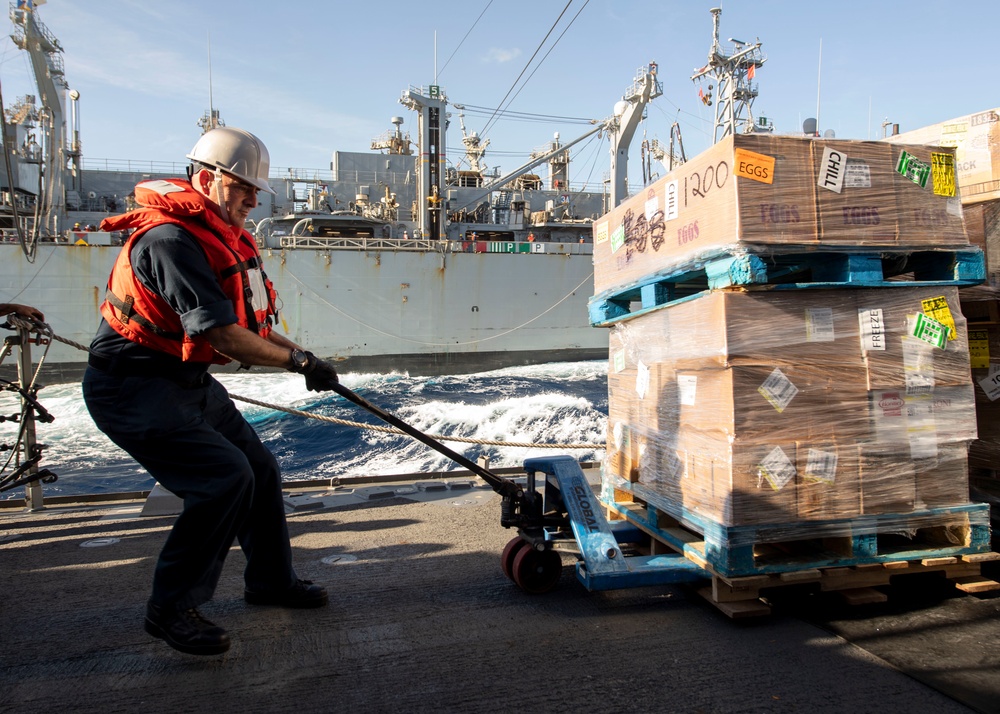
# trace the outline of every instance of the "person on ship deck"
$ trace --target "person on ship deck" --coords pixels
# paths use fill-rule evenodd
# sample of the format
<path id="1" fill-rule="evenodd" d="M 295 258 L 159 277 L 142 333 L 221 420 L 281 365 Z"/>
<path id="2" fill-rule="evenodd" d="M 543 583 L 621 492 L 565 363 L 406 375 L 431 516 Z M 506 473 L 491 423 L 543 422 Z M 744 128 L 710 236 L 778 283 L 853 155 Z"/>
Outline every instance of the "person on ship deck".
<path id="1" fill-rule="evenodd" d="M 228 633 L 200 615 L 196 608 L 212 598 L 234 538 L 246 556 L 244 599 L 250 604 L 300 608 L 322 607 L 329 601 L 325 588 L 298 577 L 293 567 L 278 463 L 235 406 L 224 387 L 208 372 L 210 365 L 236 361 L 245 366 L 282 367 L 304 375 L 309 391 L 333 390 L 338 380 L 335 368 L 272 329 L 277 315 L 275 291 L 263 270 L 257 246 L 244 226 L 261 190 L 274 193 L 268 182 L 269 154 L 257 136 L 238 128 L 222 127 L 205 132 L 189 154 L 188 179 L 148 180 L 135 187 L 138 210 L 102 220 L 102 231 L 132 231 L 113 268 L 83 383 L 84 400 L 97 426 L 184 503 L 156 563 L 144 624 L 146 631 L 182 652 L 201 655 L 219 654 L 231 647 Z"/>

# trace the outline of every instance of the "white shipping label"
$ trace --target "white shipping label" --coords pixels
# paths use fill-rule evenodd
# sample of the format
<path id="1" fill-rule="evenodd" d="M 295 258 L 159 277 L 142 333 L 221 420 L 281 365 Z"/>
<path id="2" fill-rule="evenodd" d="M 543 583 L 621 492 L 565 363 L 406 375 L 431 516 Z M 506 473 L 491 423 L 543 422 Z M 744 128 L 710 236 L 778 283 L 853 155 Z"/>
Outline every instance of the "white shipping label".
<path id="1" fill-rule="evenodd" d="M 829 484 L 834 484 L 836 475 L 837 463 L 837 453 L 834 451 L 827 451 L 819 449 L 811 448 L 808 451 L 806 471 L 804 475 L 804 479 Z"/>
<path id="2" fill-rule="evenodd" d="M 903 355 L 904 377 L 907 395 L 914 395 L 931 391 L 935 385 L 934 360 L 934 348 L 922 341 L 906 336 L 902 341 Z"/>
<path id="3" fill-rule="evenodd" d="M 863 308 L 858 310 L 859 324 L 861 339 L 861 346 L 863 351 L 886 351 L 886 327 L 882 308 Z"/>
<path id="4" fill-rule="evenodd" d="M 832 308 L 810 308 L 806 310 L 805 318 L 806 328 L 806 342 L 830 342 L 835 341 L 834 321 Z"/>
<path id="5" fill-rule="evenodd" d="M 799 390 L 779 368 L 775 368 L 765 381 L 757 390 L 780 414 L 794 398 Z"/>
<path id="6" fill-rule="evenodd" d="M 621 451 L 625 443 L 626 434 L 625 433 L 626 426 L 621 422 L 616 422 L 612 430 L 612 437 L 616 450 Z"/>
<path id="7" fill-rule="evenodd" d="M 988 376 L 979 380 L 979 384 L 988 398 L 992 401 L 996 401 L 1000 396 L 1000 364 L 992 363 L 989 370 Z"/>
<path id="8" fill-rule="evenodd" d="M 858 159 L 848 159 L 846 164 L 845 175 L 843 185 L 848 188 L 871 188 L 871 175 L 869 166 L 865 161 Z"/>
<path id="9" fill-rule="evenodd" d="M 793 480 L 796 472 L 794 466 L 781 447 L 775 447 L 758 466 L 759 475 L 768 481 L 772 489 L 780 490 Z"/>
<path id="10" fill-rule="evenodd" d="M 668 221 L 676 219 L 679 213 L 679 202 L 678 197 L 679 193 L 678 184 L 678 180 L 674 180 L 667 183 L 665 187 L 665 197 L 664 220 Z"/>
<path id="11" fill-rule="evenodd" d="M 817 186 L 839 194 L 842 190 L 847 166 L 847 158 L 846 154 L 827 145 L 819 166 Z"/>
<path id="12" fill-rule="evenodd" d="M 659 202 L 654 189 L 649 190 L 650 197 L 644 203 L 645 215 L 647 222 L 651 221 L 653 217 L 659 209 Z"/>
<path id="13" fill-rule="evenodd" d="M 638 364 L 638 370 L 636 380 L 636 392 L 640 400 L 644 399 L 649 388 L 650 380 L 650 370 L 645 364 L 640 361 Z"/>
<path id="14" fill-rule="evenodd" d="M 697 377 L 693 375 L 677 375 L 677 382 L 679 401 L 681 405 L 692 406 L 696 406 L 696 399 Z"/>

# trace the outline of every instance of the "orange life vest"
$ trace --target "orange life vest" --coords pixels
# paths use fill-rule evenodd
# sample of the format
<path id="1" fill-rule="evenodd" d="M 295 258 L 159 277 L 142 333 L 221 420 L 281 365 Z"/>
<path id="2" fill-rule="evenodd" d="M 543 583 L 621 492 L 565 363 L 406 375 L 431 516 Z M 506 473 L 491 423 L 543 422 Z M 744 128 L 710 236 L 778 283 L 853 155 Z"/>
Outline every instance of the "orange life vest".
<path id="1" fill-rule="evenodd" d="M 136 185 L 135 198 L 141 208 L 125 214 L 104 219 L 100 229 L 107 231 L 135 230 L 122 249 L 111 272 L 105 301 L 101 304 L 101 313 L 114 330 L 131 341 L 175 356 L 187 361 L 223 364 L 231 361 L 214 350 L 204 336 L 192 337 L 184 333 L 180 318 L 165 300 L 142 284 L 132 269 L 130 254 L 138 239 L 153 227 L 168 223 L 179 226 L 196 239 L 225 294 L 232 300 L 238 324 L 266 338 L 270 334 L 276 313 L 276 294 L 272 284 L 263 272 L 260 254 L 251 235 L 224 222 L 200 194 L 186 180 L 171 179 L 147 181 Z"/>

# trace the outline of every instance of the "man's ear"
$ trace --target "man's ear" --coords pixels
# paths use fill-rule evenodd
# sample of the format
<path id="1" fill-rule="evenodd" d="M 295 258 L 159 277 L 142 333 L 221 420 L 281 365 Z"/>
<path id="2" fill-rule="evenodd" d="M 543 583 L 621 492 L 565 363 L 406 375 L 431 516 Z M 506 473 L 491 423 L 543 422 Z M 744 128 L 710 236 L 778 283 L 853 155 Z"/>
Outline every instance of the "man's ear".
<path id="1" fill-rule="evenodd" d="M 214 180 L 214 176 L 212 172 L 206 169 L 199 169 L 192 177 L 192 184 L 196 190 L 206 196 L 208 196 L 210 192 L 210 188 Z"/>

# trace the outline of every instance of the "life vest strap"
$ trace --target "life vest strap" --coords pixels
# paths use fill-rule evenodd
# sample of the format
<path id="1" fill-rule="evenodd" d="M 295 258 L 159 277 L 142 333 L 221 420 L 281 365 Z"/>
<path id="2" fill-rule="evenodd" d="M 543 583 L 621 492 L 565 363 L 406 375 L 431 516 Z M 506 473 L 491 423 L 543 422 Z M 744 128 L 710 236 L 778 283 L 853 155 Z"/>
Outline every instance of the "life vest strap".
<path id="1" fill-rule="evenodd" d="M 122 322 L 127 324 L 130 320 L 135 322 L 147 329 L 164 338 L 180 341 L 184 336 L 184 332 L 173 332 L 165 330 L 156 325 L 143 316 L 135 312 L 134 307 L 134 296 L 128 295 L 125 300 L 122 300 L 111 291 L 107 290 L 106 297 L 107 302 L 117 309 L 121 315 Z"/>

